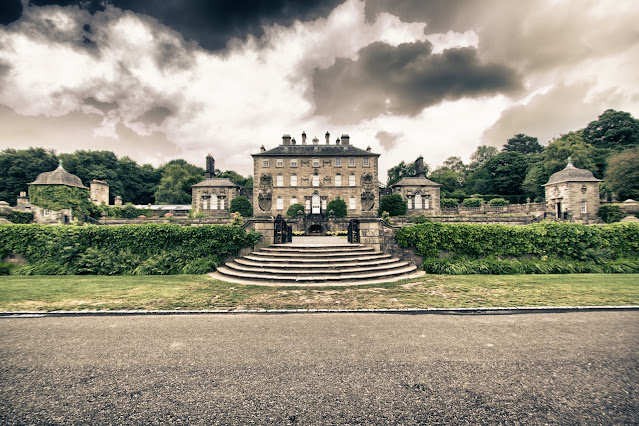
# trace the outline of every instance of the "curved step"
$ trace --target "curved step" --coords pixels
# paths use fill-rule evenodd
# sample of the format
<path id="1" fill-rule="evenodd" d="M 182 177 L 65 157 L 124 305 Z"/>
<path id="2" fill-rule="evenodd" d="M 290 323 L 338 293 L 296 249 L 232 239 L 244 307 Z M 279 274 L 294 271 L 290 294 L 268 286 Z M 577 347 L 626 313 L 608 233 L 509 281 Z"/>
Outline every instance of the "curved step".
<path id="1" fill-rule="evenodd" d="M 293 267 L 314 268 L 337 268 L 357 266 L 367 266 L 389 264 L 397 261 L 397 258 L 391 258 L 390 255 L 385 255 L 386 257 L 367 260 L 340 260 L 333 263 L 328 263 L 324 262 L 320 263 L 312 263 L 312 261 L 296 262 L 280 259 L 276 259 L 276 261 L 264 261 L 264 259 L 252 260 L 246 257 L 234 259 L 234 262 L 247 266 L 264 267 L 288 267 L 287 265 Z"/>
<path id="2" fill-rule="evenodd" d="M 307 252 L 303 253 L 299 252 L 273 252 L 255 251 L 250 254 L 254 256 L 260 256 L 284 258 L 313 258 L 334 259 L 339 258 L 360 256 L 373 255 L 380 255 L 384 254 L 383 252 L 366 250 L 368 251 L 352 251 L 345 253 L 333 253 L 329 252 L 325 253 L 321 253 Z"/>
<path id="3" fill-rule="evenodd" d="M 372 266 L 357 266 L 345 268 L 335 268 L 331 266 L 327 266 L 323 268 L 293 268 L 289 267 L 283 268 L 246 266 L 235 262 L 227 262 L 224 266 L 235 271 L 260 274 L 277 274 L 289 276 L 294 275 L 299 277 L 314 276 L 322 274 L 327 275 L 336 275 L 354 273 L 372 273 L 376 271 L 388 271 L 403 267 L 408 266 L 408 262 L 397 261 L 391 264 Z"/>

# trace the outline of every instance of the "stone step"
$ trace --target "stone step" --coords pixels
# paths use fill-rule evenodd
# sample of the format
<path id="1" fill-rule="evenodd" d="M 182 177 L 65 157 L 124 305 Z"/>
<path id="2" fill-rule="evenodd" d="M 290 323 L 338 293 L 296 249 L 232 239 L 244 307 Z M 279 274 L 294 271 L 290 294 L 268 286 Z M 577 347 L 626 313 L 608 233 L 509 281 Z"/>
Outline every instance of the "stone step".
<path id="1" fill-rule="evenodd" d="M 387 271 L 408 266 L 409 262 L 403 262 L 398 260 L 390 264 L 380 265 L 358 266 L 335 268 L 329 266 L 321 268 L 293 268 L 289 267 L 283 268 L 274 267 L 250 266 L 245 265 L 232 261 L 225 264 L 226 267 L 235 271 L 248 272 L 259 274 L 276 274 L 289 276 L 292 275 L 300 277 L 322 275 L 336 275 L 362 273 L 372 273 L 376 271 Z"/>
<path id="2" fill-rule="evenodd" d="M 320 253 L 312 252 L 289 252 L 267 251 L 256 251 L 250 254 L 254 256 L 288 258 L 306 258 L 337 259 L 347 257 L 353 257 L 365 255 L 378 255 L 383 253 L 379 251 L 363 250 L 358 250 L 360 249 L 342 253 L 324 252 Z"/>
<path id="3" fill-rule="evenodd" d="M 289 276 L 278 274 L 261 274 L 250 272 L 237 271 L 225 266 L 218 267 L 217 272 L 222 279 L 226 276 L 234 278 L 239 278 L 247 281 L 279 283 L 284 282 L 289 282 L 293 285 L 325 283 L 356 282 L 356 281 L 375 280 L 399 276 L 406 274 L 411 274 L 417 270 L 416 265 L 409 265 L 400 268 L 388 270 L 363 273 L 345 273 L 333 275 L 322 274 L 314 275 L 309 275 L 293 279 Z"/>
<path id="4" fill-rule="evenodd" d="M 374 251 L 374 248 L 369 246 L 356 245 L 351 247 L 343 246 L 345 247 L 325 246 L 316 247 L 302 246 L 272 245 L 272 246 L 260 248 L 260 251 L 265 252 L 296 253 L 345 253 L 365 251 Z"/>
<path id="5" fill-rule="evenodd" d="M 310 268 L 314 269 L 321 268 L 338 268 L 358 266 L 372 266 L 388 264 L 398 261 L 398 258 L 391 258 L 390 255 L 385 255 L 386 257 L 369 260 L 358 260 L 358 259 L 350 261 L 336 260 L 331 263 L 324 262 L 320 263 L 315 263 L 311 260 L 306 260 L 302 262 L 295 263 L 285 259 L 276 259 L 276 261 L 266 261 L 261 258 L 257 261 L 248 259 L 247 257 L 234 259 L 234 262 L 247 266 L 264 267 L 295 268 Z"/>
<path id="6" fill-rule="evenodd" d="M 321 260 L 334 262 L 343 261 L 366 261 L 386 259 L 390 259 L 391 255 L 378 252 L 373 253 L 369 255 L 363 254 L 352 256 L 343 255 L 339 257 L 323 258 L 320 256 L 295 257 L 287 256 L 273 256 L 265 253 L 259 254 L 255 252 L 249 255 L 246 255 L 242 258 L 254 261 L 263 262 L 297 263 L 308 264 L 316 263 Z"/>

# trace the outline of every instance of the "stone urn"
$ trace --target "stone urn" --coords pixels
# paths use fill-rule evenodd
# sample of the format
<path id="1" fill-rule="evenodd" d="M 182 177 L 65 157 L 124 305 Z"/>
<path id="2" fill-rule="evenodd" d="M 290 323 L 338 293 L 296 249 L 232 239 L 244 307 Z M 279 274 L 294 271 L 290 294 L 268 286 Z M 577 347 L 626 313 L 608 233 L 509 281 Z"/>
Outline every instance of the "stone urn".
<path id="1" fill-rule="evenodd" d="M 10 206 L 8 202 L 4 201 L 0 201 L 0 223 L 10 223 L 6 218 L 10 215 L 13 209 Z"/>
<path id="2" fill-rule="evenodd" d="M 639 213 L 639 204 L 636 200 L 629 199 L 620 204 L 620 208 L 623 212 L 627 214 L 627 215 Z"/>

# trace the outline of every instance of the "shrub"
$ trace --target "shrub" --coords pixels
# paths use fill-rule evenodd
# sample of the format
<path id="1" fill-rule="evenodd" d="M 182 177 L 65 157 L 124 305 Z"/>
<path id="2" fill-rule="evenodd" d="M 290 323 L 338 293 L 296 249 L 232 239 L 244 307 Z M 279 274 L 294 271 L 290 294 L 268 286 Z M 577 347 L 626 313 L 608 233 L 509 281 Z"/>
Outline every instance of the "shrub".
<path id="1" fill-rule="evenodd" d="M 608 205 L 604 205 L 600 206 L 597 215 L 606 223 L 611 223 L 618 222 L 624 218 L 625 218 L 626 214 L 621 210 L 620 205 L 616 204 L 610 204 Z"/>
<path id="2" fill-rule="evenodd" d="M 327 212 L 333 211 L 333 214 L 337 217 L 347 217 L 347 207 L 345 201 L 338 197 L 327 204 Z"/>
<path id="3" fill-rule="evenodd" d="M 241 248 L 251 246 L 259 240 L 259 234 L 245 231 L 241 227 L 218 225 L 207 225 L 195 227 L 184 227 L 173 224 L 158 224 L 105 226 L 64 227 L 31 224 L 33 225 L 0 225 L 0 259 L 12 253 L 22 255 L 30 264 L 11 272 L 19 274 L 112 274 L 148 273 L 157 274 L 181 274 L 186 265 L 200 258 L 221 258 L 236 254 Z"/>
<path id="4" fill-rule="evenodd" d="M 234 198 L 231 202 L 229 213 L 238 212 L 244 217 L 247 218 L 253 216 L 253 208 L 250 202 L 247 197 L 239 196 Z"/>
<path id="5" fill-rule="evenodd" d="M 481 198 L 467 198 L 463 200 L 462 205 L 466 207 L 473 208 L 481 207 L 483 203 L 483 199 Z"/>
<path id="6" fill-rule="evenodd" d="M 409 223 L 415 223 L 415 224 L 432 222 L 432 220 L 424 215 L 423 214 L 421 215 L 412 215 L 409 219 Z"/>
<path id="7" fill-rule="evenodd" d="M 380 201 L 380 206 L 378 210 L 379 215 L 382 216 L 382 212 L 387 212 L 391 216 L 401 216 L 407 214 L 407 204 L 402 198 L 400 194 L 391 194 L 382 197 Z"/>
<path id="8" fill-rule="evenodd" d="M 389 225 L 392 225 L 391 217 L 389 213 L 385 211 L 383 211 L 381 217 L 382 221 Z"/>
<path id="9" fill-rule="evenodd" d="M 490 206 L 505 206 L 509 204 L 508 200 L 507 200 L 503 198 L 494 198 L 490 200 L 486 203 Z"/>
<path id="10" fill-rule="evenodd" d="M 23 212 L 14 210 L 8 215 L 7 220 L 13 223 L 18 224 L 27 224 L 32 222 L 34 217 L 33 212 Z"/>
<path id="11" fill-rule="evenodd" d="M 292 204 L 287 211 L 286 216 L 287 217 L 289 218 L 293 218 L 297 217 L 298 212 L 300 211 L 304 213 L 305 212 L 305 208 L 302 204 L 296 203 L 297 204 Z"/>
<path id="12" fill-rule="evenodd" d="M 457 208 L 459 203 L 457 199 L 453 198 L 444 198 L 440 200 L 440 204 L 441 208 Z"/>
<path id="13" fill-rule="evenodd" d="M 13 266 L 9 263 L 0 263 L 0 275 L 9 275 L 12 267 Z"/>

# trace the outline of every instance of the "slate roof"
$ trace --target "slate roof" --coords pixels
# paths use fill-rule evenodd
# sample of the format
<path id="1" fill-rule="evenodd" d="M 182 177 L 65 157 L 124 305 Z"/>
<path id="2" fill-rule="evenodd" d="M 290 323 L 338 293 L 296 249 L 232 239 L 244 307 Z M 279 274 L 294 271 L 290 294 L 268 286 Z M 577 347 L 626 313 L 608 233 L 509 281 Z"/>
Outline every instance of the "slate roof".
<path id="1" fill-rule="evenodd" d="M 61 163 L 54 171 L 46 172 L 39 174 L 35 181 L 30 183 L 36 185 L 63 185 L 76 187 L 85 189 L 89 189 L 83 185 L 79 177 L 67 172 L 63 167 Z"/>
<path id="2" fill-rule="evenodd" d="M 441 186 L 441 185 L 426 178 L 421 176 L 417 177 L 405 177 L 391 186 L 391 187 L 400 186 Z"/>
<path id="3" fill-rule="evenodd" d="M 280 145 L 267 151 L 254 154 L 250 154 L 254 157 L 265 156 L 346 156 L 350 157 L 359 156 L 380 156 L 381 154 L 373 153 L 356 147 L 352 145 L 330 145 L 324 144 L 312 145 Z"/>
<path id="4" fill-rule="evenodd" d="M 600 182 L 601 180 L 594 177 L 593 173 L 586 169 L 582 169 L 576 168 L 570 161 L 566 167 L 562 170 L 555 173 L 550 176 L 549 181 L 542 186 L 546 186 L 558 183 L 565 182 Z"/>
<path id="5" fill-rule="evenodd" d="M 240 187 L 238 185 L 227 178 L 208 178 L 190 187 Z"/>

